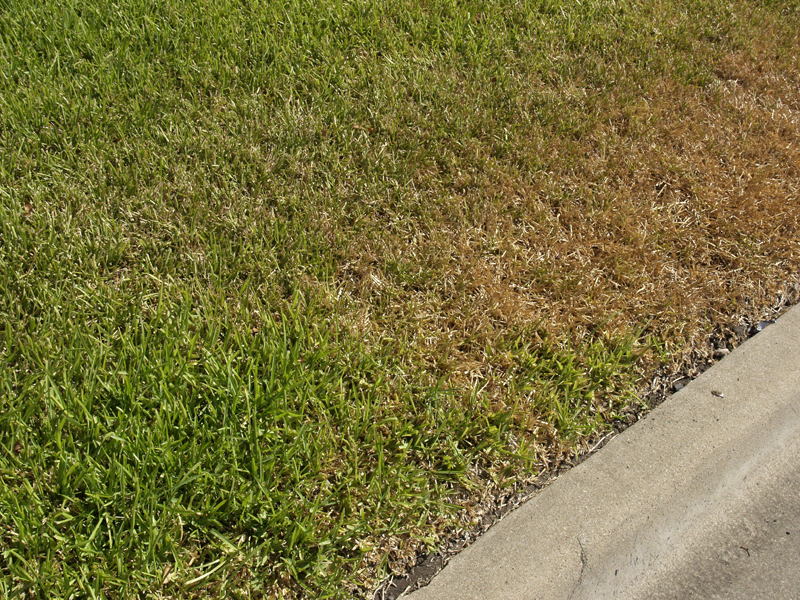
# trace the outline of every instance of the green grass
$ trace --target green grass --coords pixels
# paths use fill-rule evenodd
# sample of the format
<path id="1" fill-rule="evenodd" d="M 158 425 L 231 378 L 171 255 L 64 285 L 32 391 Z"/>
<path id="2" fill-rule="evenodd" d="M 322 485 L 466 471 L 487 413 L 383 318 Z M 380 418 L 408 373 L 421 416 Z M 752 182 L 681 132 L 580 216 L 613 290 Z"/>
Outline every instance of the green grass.
<path id="1" fill-rule="evenodd" d="M 418 549 L 435 548 L 441 532 L 458 522 L 455 498 L 541 468 L 537 453 L 561 455 L 613 422 L 634 398 L 643 316 L 632 326 L 549 331 L 541 314 L 513 323 L 494 293 L 479 265 L 505 261 L 556 304 L 568 302 L 585 274 L 539 264 L 504 229 L 506 223 L 552 234 L 551 217 L 573 207 L 590 216 L 614 209 L 613 201 L 561 186 L 555 173 L 578 173 L 584 144 L 594 127 L 623 112 L 637 136 L 648 131 L 632 108 L 667 75 L 693 91 L 708 85 L 719 57 L 746 47 L 755 22 L 765 15 L 783 19 L 774 60 L 791 61 L 798 2 L 671 2 L 444 0 L 115 2 L 0 0 L 0 594 L 29 598 L 347 597 L 368 594 L 378 578 L 409 561 Z M 548 191 L 544 203 L 510 201 L 534 188 Z M 614 262 L 614 281 L 635 277 L 633 270 Z"/>
<path id="2" fill-rule="evenodd" d="M 430 517 L 453 512 L 447 501 L 450 485 L 466 479 L 466 471 L 489 453 L 510 453 L 511 412 L 493 410 L 476 394 L 466 403 L 452 403 L 452 394 L 413 384 L 392 357 L 365 352 L 355 339 L 320 330 L 314 323 L 323 317 L 297 300 L 276 320 L 265 306 L 235 309 L 208 294 L 192 296 L 167 285 L 160 294 L 122 294 L 106 287 L 74 292 L 70 299 L 80 312 L 51 294 L 51 314 L 21 325 L 13 341 L 6 326 L 4 359 L 15 367 L 4 369 L 1 429 L 3 487 L 1 497 L 4 594 L 25 591 L 35 597 L 132 597 L 143 591 L 183 597 L 199 586 L 221 597 L 237 592 L 252 594 L 276 585 L 319 595 L 342 593 L 353 569 L 381 536 L 423 535 Z M 533 381 L 549 380 L 557 427 L 592 426 L 596 420 L 578 418 L 582 403 L 568 404 L 607 385 L 609 358 L 603 345 L 593 345 L 595 367 L 584 372 L 575 356 L 553 353 L 539 357 L 523 346 L 511 350 L 521 357 L 519 382 L 523 396 Z"/>
<path id="3" fill-rule="evenodd" d="M 25 590 L 35 597 L 132 597 L 143 590 L 181 596 L 200 586 L 221 597 L 238 591 L 252 593 L 278 584 L 316 596 L 345 590 L 345 578 L 380 536 L 422 535 L 431 516 L 453 511 L 447 503 L 449 485 L 466 479 L 466 471 L 488 453 L 508 454 L 511 413 L 491 409 L 477 394 L 465 405 L 439 389 L 415 386 L 391 357 L 366 353 L 356 340 L 321 330 L 314 323 L 323 317 L 298 301 L 286 306 L 282 316 L 274 319 L 265 305 L 236 309 L 214 296 L 186 293 L 167 285 L 160 294 L 122 294 L 106 287 L 73 292 L 69 305 L 52 294 L 50 314 L 28 319 L 11 340 L 6 326 L 5 361 L 2 415 L 3 483 L 1 498 L 4 594 Z M 596 422 L 577 417 L 583 403 L 569 403 L 606 386 L 614 370 L 603 345 L 592 346 L 595 367 L 584 371 L 575 356 L 555 353 L 538 356 L 519 346 L 521 394 L 532 381 L 549 380 L 557 428 L 588 427 Z M 626 348 L 615 359 L 630 357 Z"/>
<path id="4" fill-rule="evenodd" d="M 179 578 L 173 593 L 218 581 L 220 596 L 236 588 L 259 589 L 278 579 L 302 583 L 312 589 L 341 586 L 342 563 L 356 558 L 374 536 L 405 531 L 437 509 L 442 493 L 437 487 L 456 477 L 480 446 L 502 441 L 504 426 L 487 442 L 476 443 L 484 428 L 503 419 L 476 406 L 470 418 L 446 405 L 437 393 L 394 382 L 402 374 L 340 339 L 337 344 L 313 328 L 313 315 L 291 306 L 279 322 L 266 314 L 256 330 L 240 326 L 240 315 L 209 298 L 162 294 L 133 305 L 106 289 L 81 300 L 98 303 L 101 314 L 91 324 L 48 326 L 16 345 L 18 372 L 6 372 L 3 413 L 3 553 L 7 592 L 31 585 L 40 597 L 104 595 L 134 596 L 140 590 L 160 590 L 170 571 Z M 435 478 L 424 467 L 438 471 Z"/>

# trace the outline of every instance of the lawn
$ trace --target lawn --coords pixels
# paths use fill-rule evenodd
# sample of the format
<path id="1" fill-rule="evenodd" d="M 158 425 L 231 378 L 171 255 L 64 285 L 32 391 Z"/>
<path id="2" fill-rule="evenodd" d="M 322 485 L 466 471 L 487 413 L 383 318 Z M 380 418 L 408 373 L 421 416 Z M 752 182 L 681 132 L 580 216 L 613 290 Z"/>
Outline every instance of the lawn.
<path id="1" fill-rule="evenodd" d="M 486 501 L 559 464 L 612 427 L 623 426 L 648 407 L 638 392 L 659 365 L 680 365 L 686 352 L 709 353 L 708 336 L 719 338 L 797 292 L 800 274 L 800 4 L 797 0 L 316 0 L 116 0 L 0 0 L 0 595 L 23 598 L 368 598 L 383 577 L 403 571 L 454 533 L 479 523 Z"/>

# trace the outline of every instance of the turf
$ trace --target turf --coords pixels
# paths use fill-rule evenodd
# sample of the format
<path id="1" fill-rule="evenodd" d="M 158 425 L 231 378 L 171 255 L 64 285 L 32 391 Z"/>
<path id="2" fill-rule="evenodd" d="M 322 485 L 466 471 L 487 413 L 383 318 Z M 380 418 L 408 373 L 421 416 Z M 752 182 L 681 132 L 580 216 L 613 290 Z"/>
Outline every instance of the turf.
<path id="1" fill-rule="evenodd" d="M 584 1 L 442 0 L 117 2 L 0 0 L 0 591 L 26 598 L 367 597 L 382 576 L 403 569 L 453 531 L 479 520 L 481 498 L 549 467 L 641 406 L 636 391 L 642 376 L 710 333 L 769 307 L 787 284 L 797 283 L 800 204 L 800 5 L 795 1 Z"/>

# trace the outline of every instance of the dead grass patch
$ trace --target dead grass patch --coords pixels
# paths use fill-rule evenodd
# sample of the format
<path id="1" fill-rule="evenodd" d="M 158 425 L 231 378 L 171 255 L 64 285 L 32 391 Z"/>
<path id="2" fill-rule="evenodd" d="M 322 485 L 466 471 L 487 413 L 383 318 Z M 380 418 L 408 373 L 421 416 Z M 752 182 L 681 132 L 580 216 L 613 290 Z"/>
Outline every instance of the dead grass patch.
<path id="1" fill-rule="evenodd" d="M 602 117 L 573 140 L 549 136 L 534 128 L 529 139 L 532 157 L 547 157 L 538 171 L 522 172 L 501 161 L 485 160 L 484 171 L 456 174 L 450 195 L 439 199 L 431 221 L 409 218 L 398 231 L 392 223 L 383 226 L 393 233 L 357 246 L 352 260 L 375 273 L 387 298 L 371 327 L 379 337 L 401 338 L 417 351 L 432 376 L 459 390 L 481 389 L 499 408 L 512 405 L 515 361 L 498 349 L 523 330 L 536 344 L 546 339 L 577 346 L 596 335 L 617 336 L 646 324 L 641 335 L 650 336 L 679 364 L 696 349 L 704 348 L 712 331 L 728 331 L 745 321 L 758 321 L 788 287 L 800 281 L 800 73 L 796 57 L 776 56 L 765 33 L 747 50 L 725 54 L 717 61 L 711 81 L 698 87 L 665 73 L 632 102 L 603 97 Z M 453 499 L 465 508 L 456 527 L 442 520 L 443 531 L 462 536 L 511 496 L 496 465 L 472 476 L 485 487 L 456 492 Z M 522 427 L 538 449 L 539 469 L 554 469 L 572 449 L 534 409 Z M 404 573 L 424 547 L 408 540 L 390 552 L 389 565 L 393 572 Z M 346 289 L 374 292 L 375 286 L 340 272 L 340 284 Z M 387 259 L 413 264 L 420 279 L 399 276 Z M 663 362 L 654 353 L 640 365 L 643 376 Z M 432 172 L 419 173 L 420 186 L 436 177 Z M 361 256 L 371 257 L 367 268 Z"/>

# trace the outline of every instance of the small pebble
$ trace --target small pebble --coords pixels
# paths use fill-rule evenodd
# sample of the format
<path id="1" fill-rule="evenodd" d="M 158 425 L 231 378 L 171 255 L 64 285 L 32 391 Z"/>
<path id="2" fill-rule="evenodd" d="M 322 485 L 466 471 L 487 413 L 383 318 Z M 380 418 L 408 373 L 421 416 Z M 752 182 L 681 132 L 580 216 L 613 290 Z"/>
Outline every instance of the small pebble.
<path id="1" fill-rule="evenodd" d="M 714 358 L 721 358 L 730 354 L 730 350 L 727 348 L 723 347 L 715 350 L 713 354 Z"/>
<path id="2" fill-rule="evenodd" d="M 724 393 L 721 392 L 716 390 L 712 390 L 711 393 L 713 395 L 720 398 L 724 398 Z"/>
<path id="3" fill-rule="evenodd" d="M 759 322 L 755 329 L 756 329 L 757 332 L 760 332 L 770 325 L 776 321 L 772 318 L 771 320 Z"/>

